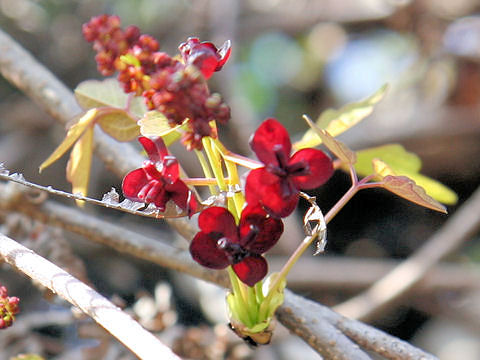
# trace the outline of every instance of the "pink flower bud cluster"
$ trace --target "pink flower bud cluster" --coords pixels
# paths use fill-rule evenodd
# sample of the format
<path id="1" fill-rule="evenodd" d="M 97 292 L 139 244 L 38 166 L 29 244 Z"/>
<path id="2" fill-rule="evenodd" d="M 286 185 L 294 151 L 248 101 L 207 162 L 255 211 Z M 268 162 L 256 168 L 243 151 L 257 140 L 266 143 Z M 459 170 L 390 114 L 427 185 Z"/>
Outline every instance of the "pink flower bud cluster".
<path id="1" fill-rule="evenodd" d="M 0 286 L 0 329 L 4 329 L 12 325 L 13 321 L 15 320 L 15 316 L 19 311 L 19 297 L 9 297 L 7 290 L 5 286 Z"/>
<path id="2" fill-rule="evenodd" d="M 195 38 L 191 38 L 179 46 L 181 57 L 173 57 L 159 50 L 159 42 L 149 35 L 142 35 L 137 27 L 129 26 L 123 31 L 120 27 L 120 20 L 117 16 L 99 15 L 83 25 L 83 33 L 86 40 L 93 43 L 93 48 L 97 53 L 96 58 L 98 70 L 106 76 L 119 72 L 118 79 L 125 92 L 143 96 L 149 109 L 161 111 L 167 118 L 172 127 L 181 124 L 188 118 L 188 127 L 181 140 L 188 149 L 202 149 L 201 139 L 205 136 L 217 136 L 209 124 L 212 119 L 225 124 L 230 117 L 230 110 L 219 94 L 211 94 L 206 81 L 214 72 L 221 69 L 230 55 L 230 42 L 226 42 L 221 48 L 217 49 L 211 42 L 201 42 Z"/>

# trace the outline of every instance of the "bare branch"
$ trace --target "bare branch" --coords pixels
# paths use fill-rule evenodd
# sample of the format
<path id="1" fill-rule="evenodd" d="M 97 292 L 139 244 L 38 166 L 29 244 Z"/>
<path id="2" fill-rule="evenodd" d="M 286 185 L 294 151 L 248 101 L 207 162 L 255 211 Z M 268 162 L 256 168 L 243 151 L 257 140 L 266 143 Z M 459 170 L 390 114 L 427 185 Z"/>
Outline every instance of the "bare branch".
<path id="1" fill-rule="evenodd" d="M 424 277 L 427 272 L 439 261 L 445 256 L 453 251 L 476 232 L 480 226 L 480 187 L 466 203 L 465 202 L 429 240 L 408 259 L 399 265 L 365 292 L 335 307 L 336 311 L 348 317 L 366 320 L 371 319 L 384 310 L 403 295 Z"/>
<path id="2" fill-rule="evenodd" d="M 11 37 L 0 31 L 0 71 L 8 80 L 21 89 L 38 104 L 56 119 L 64 124 L 80 110 L 74 99 L 73 94 L 27 52 L 16 43 Z M 135 167 L 143 160 L 128 144 L 120 144 L 99 131 L 95 132 L 95 151 L 106 165 L 117 175 L 122 176 Z M 286 304 L 298 303 L 299 309 L 295 308 L 295 314 L 285 309 L 292 309 L 284 305 L 279 310 L 279 317 L 284 321 L 292 316 L 299 318 L 315 315 L 319 322 L 324 321 L 319 312 L 296 313 L 296 311 L 308 308 L 308 301 L 297 296 L 293 297 L 292 292 L 286 291 Z M 189 222 L 183 219 L 175 219 L 169 222 L 179 233 L 187 239 L 191 239 L 194 234 L 193 230 L 196 226 L 190 226 Z M 310 337 L 322 338 L 322 334 L 315 333 L 323 330 L 312 322 L 303 324 L 301 331 L 297 330 L 297 334 L 307 341 Z M 422 353 L 425 359 L 432 359 L 434 358 L 410 346 L 412 353 Z M 285 324 L 294 332 L 298 325 L 294 320 Z M 343 337 L 339 338 L 346 346 L 348 351 L 353 351 Z M 326 351 L 317 347 L 316 350 L 321 353 Z M 121 246 L 127 246 L 129 239 L 122 239 L 127 242 Z M 196 269 L 192 266 L 189 270 L 193 273 Z M 373 333 L 377 334 L 376 329 L 370 328 Z M 378 332 L 382 337 L 386 339 L 385 334 Z M 320 305 L 316 304 L 318 308 L 324 308 Z M 354 321 L 353 324 L 363 325 Z M 317 341 L 310 345 L 317 345 Z"/>
<path id="3" fill-rule="evenodd" d="M 75 208 L 64 206 L 48 200 L 41 204 L 29 204 L 27 200 L 21 193 L 21 188 L 15 184 L 0 187 L 0 208 L 11 211 L 17 211 L 48 224 L 61 227 L 82 235 L 91 240 L 111 247 L 117 250 L 169 268 L 184 272 L 188 274 L 227 287 L 228 282 L 224 273 L 217 271 L 210 271 L 200 266 L 192 260 L 188 252 L 177 249 L 161 242 L 123 228 L 87 214 Z M 351 355 L 355 348 L 362 357 L 362 352 L 352 345 L 338 330 L 349 330 L 346 334 L 367 349 L 387 355 L 387 358 L 396 359 L 405 351 L 413 356 L 405 359 L 436 359 L 430 355 L 410 345 L 371 327 L 353 320 L 349 320 L 321 305 L 305 299 L 286 290 L 285 295 L 285 302 L 277 312 L 278 319 L 288 328 L 303 339 L 328 360 L 340 349 Z M 364 332 L 368 339 L 361 336 Z"/>
<path id="4" fill-rule="evenodd" d="M 316 323 L 311 319 L 313 313 L 318 321 L 327 321 L 355 342 L 367 350 L 372 351 L 392 360 L 433 360 L 437 358 L 401 340 L 372 327 L 357 321 L 346 318 L 325 306 L 301 297 L 287 290 L 285 294 L 285 303 L 277 312 L 277 317 L 282 321 L 286 321 L 284 317 L 295 317 L 297 324 L 305 323 L 305 319 L 309 319 L 307 331 L 312 334 L 316 334 L 314 331 Z M 308 337 L 304 334 L 296 333 L 308 342 Z M 356 357 L 351 357 L 348 359 L 356 359 Z M 294 313 L 289 309 L 295 309 Z"/>
<path id="5" fill-rule="evenodd" d="M 0 233 L 0 256 L 11 266 L 48 288 L 61 297 L 87 314 L 108 331 L 134 353 L 142 359 L 155 359 L 162 358 L 179 360 L 180 358 L 154 336 L 143 328 L 128 315 L 97 292 L 52 263 L 11 239 Z"/>

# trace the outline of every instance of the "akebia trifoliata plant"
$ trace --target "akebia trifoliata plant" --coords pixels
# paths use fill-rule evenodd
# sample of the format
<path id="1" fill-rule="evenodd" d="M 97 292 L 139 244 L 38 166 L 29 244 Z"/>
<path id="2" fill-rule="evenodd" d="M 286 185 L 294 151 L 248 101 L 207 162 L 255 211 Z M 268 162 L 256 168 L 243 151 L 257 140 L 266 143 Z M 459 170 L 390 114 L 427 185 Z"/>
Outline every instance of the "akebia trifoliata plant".
<path id="1" fill-rule="evenodd" d="M 83 26 L 84 38 L 93 44 L 98 70 L 105 76 L 117 75 L 116 79 L 109 78 L 102 81 L 87 80 L 74 90 L 78 103 L 85 111 L 69 129 L 64 140 L 39 169 L 44 169 L 72 148 L 66 174 L 75 193 L 87 194 L 95 125 L 117 141 L 139 141 L 147 154 L 145 161 L 124 177 L 122 187 L 124 197 L 141 205 L 155 208 L 159 217 L 198 216 L 199 231 L 191 240 L 189 250 L 194 260 L 212 271 L 227 269 L 231 283 L 231 289 L 227 297 L 231 327 L 237 334 L 253 344 L 269 342 L 272 334 L 274 313 L 282 303 L 287 274 L 306 249 L 315 241 L 320 252 L 325 241 L 325 226 L 359 190 L 378 187 L 388 190 L 414 203 L 441 212 L 447 212 L 439 201 L 449 204 L 456 202 L 456 195 L 446 187 L 420 174 L 420 160 L 397 143 L 355 151 L 334 138 L 367 117 L 386 92 L 385 86 L 367 99 L 347 105 L 339 110 L 328 109 L 315 122 L 304 116 L 309 128 L 298 142 L 292 144 L 289 134 L 280 121 L 272 118 L 265 120 L 251 136 L 250 145 L 258 160 L 249 158 L 230 151 L 217 135 L 217 123 L 226 124 L 230 117 L 230 109 L 220 94 L 210 92 L 207 80 L 227 65 L 232 48 L 229 40 L 220 47 L 191 37 L 179 45 L 179 53 L 173 56 L 161 51 L 159 42 L 150 35 L 142 34 L 136 26 L 122 28 L 118 16 L 100 15 Z M 294 212 L 303 197 L 310 207 L 304 217 L 305 236 L 279 273 L 268 274 L 268 261 L 265 255 L 278 241 L 284 229 L 282 219 Z M 322 203 L 302 192 L 317 188 L 330 180 L 335 170 L 343 170 L 350 174 L 352 186 L 323 216 Z M 189 153 L 198 159 L 204 173 L 203 178 L 188 178 L 176 158 L 167 148 L 177 141 L 181 142 Z M 207 186 L 211 194 L 207 201 L 199 197 L 196 187 Z M 239 166 L 248 170 L 245 185 L 240 181 Z"/>

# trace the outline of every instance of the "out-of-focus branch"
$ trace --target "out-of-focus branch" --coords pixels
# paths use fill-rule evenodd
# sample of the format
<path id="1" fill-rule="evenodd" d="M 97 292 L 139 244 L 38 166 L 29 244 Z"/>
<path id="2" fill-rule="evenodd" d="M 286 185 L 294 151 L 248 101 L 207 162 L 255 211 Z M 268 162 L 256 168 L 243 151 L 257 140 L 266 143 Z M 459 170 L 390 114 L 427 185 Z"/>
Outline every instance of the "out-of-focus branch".
<path id="1" fill-rule="evenodd" d="M 84 213 L 76 208 L 58 204 L 49 199 L 41 204 L 33 204 L 28 202 L 28 198 L 21 192 L 29 190 L 15 183 L 0 186 L 0 209 L 20 212 L 45 223 L 63 228 L 82 235 L 89 239 L 111 247 L 121 252 L 132 255 L 163 266 L 174 269 L 222 286 L 228 286 L 228 281 L 222 272 L 206 270 L 193 261 L 188 252 L 177 249 L 158 240 L 152 239 L 103 220 Z M 352 320 L 347 319 L 323 306 L 298 296 L 287 290 L 285 294 L 285 303 L 277 312 L 279 320 L 288 328 L 302 338 L 327 359 L 351 359 L 356 357 L 342 355 L 358 354 L 360 360 L 367 355 L 362 352 L 338 330 L 342 327 L 349 331 L 349 337 L 367 349 L 384 354 L 388 359 L 398 359 L 400 355 L 394 349 L 401 344 L 400 351 L 410 353 L 413 357 L 403 357 L 407 359 L 420 359 L 419 353 L 427 360 L 435 358 L 410 345 L 371 327 Z M 362 333 L 368 336 L 368 340 L 362 338 Z"/>
<path id="2" fill-rule="evenodd" d="M 336 311 L 348 317 L 366 320 L 372 319 L 396 301 L 424 277 L 429 270 L 445 256 L 454 250 L 466 240 L 470 238 L 480 227 L 480 187 L 447 221 L 427 242 L 408 259 L 399 265 L 365 292 L 335 307 Z"/>
<path id="3" fill-rule="evenodd" d="M 154 336 L 143 328 L 128 315 L 101 295 L 71 275 L 34 252 L 0 233 L 0 257 L 13 267 L 49 289 L 87 314 L 103 327 L 141 359 L 174 359 L 179 360 L 180 358 Z"/>
<path id="4" fill-rule="evenodd" d="M 41 65 L 27 52 L 16 43 L 11 37 L 0 31 L 0 71 L 8 80 L 21 89 L 51 115 L 64 124 L 75 114 L 79 112 L 79 108 L 75 103 L 72 93 L 62 84 L 45 68 Z M 139 156 L 128 144 L 121 144 L 117 143 L 98 130 L 95 134 L 96 153 L 115 174 L 122 176 L 142 162 Z M 307 301 L 298 296 L 291 300 L 292 292 L 286 291 L 285 295 L 286 303 L 279 309 L 280 319 L 285 322 L 288 327 L 308 343 L 321 353 L 328 354 L 324 349 L 318 348 L 319 343 L 315 341 L 309 342 L 311 338 L 323 338 L 325 334 L 315 332 L 322 331 L 313 321 L 303 324 L 299 330 L 294 320 L 288 323 L 285 320 L 292 316 L 296 319 L 316 317 L 318 313 L 314 312 L 306 313 L 302 311 L 307 307 L 300 306 L 294 309 L 287 305 L 293 303 L 302 304 L 297 301 Z M 193 234 L 188 234 L 189 231 L 185 232 L 186 227 L 193 228 L 184 220 L 169 221 L 181 235 L 191 239 Z M 411 346 L 411 353 L 420 352 L 425 360 L 435 358 Z M 372 333 L 378 334 L 378 341 L 386 335 L 370 327 Z M 317 321 L 325 321 L 320 316 Z M 332 343 L 328 343 L 324 346 L 332 346 Z"/>

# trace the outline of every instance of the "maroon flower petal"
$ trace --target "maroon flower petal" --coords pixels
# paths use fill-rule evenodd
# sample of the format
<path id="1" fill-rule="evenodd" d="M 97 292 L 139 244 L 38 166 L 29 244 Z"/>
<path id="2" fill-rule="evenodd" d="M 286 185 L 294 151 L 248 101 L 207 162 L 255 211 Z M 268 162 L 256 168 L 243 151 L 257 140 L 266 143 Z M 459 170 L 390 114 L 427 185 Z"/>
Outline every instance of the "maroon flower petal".
<path id="1" fill-rule="evenodd" d="M 282 221 L 268 216 L 264 209 L 259 206 L 250 206 L 250 205 L 243 209 L 240 221 L 240 244 L 247 250 L 253 253 L 261 254 L 267 251 L 275 245 L 283 232 L 283 225 Z M 258 233 L 251 239 L 252 231 L 253 229 Z"/>
<path id="2" fill-rule="evenodd" d="M 195 197 L 185 183 L 181 180 L 177 180 L 174 184 L 166 185 L 165 188 L 168 192 L 170 196 L 171 200 L 173 200 L 177 206 L 179 206 L 183 210 L 187 211 L 190 215 L 195 212 L 198 204 Z"/>
<path id="3" fill-rule="evenodd" d="M 240 262 L 236 264 L 232 265 L 234 271 L 237 275 L 240 280 L 251 287 L 255 285 L 259 281 L 263 279 L 267 273 L 268 267 L 266 260 L 262 256 L 258 255 L 253 255 L 247 257 Z"/>
<path id="4" fill-rule="evenodd" d="M 142 145 L 147 153 L 149 159 L 153 162 L 160 162 L 164 157 L 168 155 L 168 151 L 161 137 L 157 137 L 152 140 L 152 139 L 143 136 L 138 138 L 138 140 Z"/>
<path id="5" fill-rule="evenodd" d="M 282 156 L 286 159 L 290 158 L 291 146 L 291 141 L 288 133 L 282 124 L 273 118 L 266 119 L 256 131 L 250 141 L 250 145 L 259 160 L 268 166 L 268 164 L 279 165 L 275 151 L 282 153 Z"/>
<path id="6" fill-rule="evenodd" d="M 230 262 L 226 252 L 222 250 L 217 247 L 217 240 L 211 237 L 203 232 L 198 232 L 192 241 L 189 248 L 192 258 L 196 261 L 201 265 L 209 268 L 216 269 L 222 269 L 230 265 Z"/>
<path id="7" fill-rule="evenodd" d="M 148 184 L 149 180 L 144 170 L 140 168 L 132 171 L 125 176 L 122 183 L 122 191 L 125 197 L 133 201 L 144 201 L 138 198 L 138 193 L 142 190 L 144 186 Z"/>
<path id="8" fill-rule="evenodd" d="M 200 228 L 203 232 L 208 234 L 215 233 L 219 234 L 219 236 L 228 238 L 231 242 L 236 243 L 238 242 L 238 230 L 233 215 L 226 209 L 222 207 L 211 207 L 202 211 L 199 217 L 198 222 Z"/>
<path id="9" fill-rule="evenodd" d="M 308 164 L 309 174 L 304 176 L 296 176 L 292 177 L 293 181 L 298 188 L 307 190 L 316 188 L 328 181 L 334 172 L 333 163 L 329 156 L 324 153 L 323 151 L 315 149 L 308 148 L 297 151 L 290 159 L 289 164 L 293 164 L 302 161 Z"/>
<path id="10" fill-rule="evenodd" d="M 246 183 L 245 190 L 246 200 L 249 205 L 254 205 L 258 204 L 262 205 L 269 214 L 275 217 L 285 217 L 291 214 L 294 210 L 298 202 L 298 191 L 292 182 L 287 179 L 282 179 L 277 176 L 270 173 L 265 168 L 261 168 L 250 171 Z"/>

